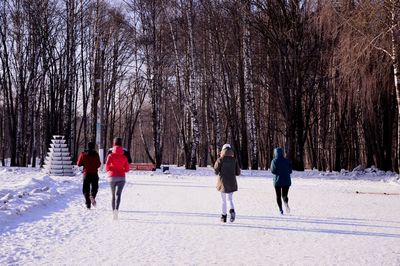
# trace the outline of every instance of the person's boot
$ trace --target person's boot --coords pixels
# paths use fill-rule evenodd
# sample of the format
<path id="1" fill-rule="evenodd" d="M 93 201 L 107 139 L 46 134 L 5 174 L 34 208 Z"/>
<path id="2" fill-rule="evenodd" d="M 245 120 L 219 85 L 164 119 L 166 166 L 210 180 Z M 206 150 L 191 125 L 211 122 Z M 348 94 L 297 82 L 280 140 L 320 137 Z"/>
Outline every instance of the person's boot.
<path id="1" fill-rule="evenodd" d="M 227 214 L 223 215 L 225 214 L 222 214 L 220 220 L 221 218 L 221 222 L 226 223 L 227 219 Z"/>
<path id="2" fill-rule="evenodd" d="M 230 222 L 234 222 L 235 220 L 235 213 L 234 209 L 230 209 L 229 213 L 230 211 Z"/>

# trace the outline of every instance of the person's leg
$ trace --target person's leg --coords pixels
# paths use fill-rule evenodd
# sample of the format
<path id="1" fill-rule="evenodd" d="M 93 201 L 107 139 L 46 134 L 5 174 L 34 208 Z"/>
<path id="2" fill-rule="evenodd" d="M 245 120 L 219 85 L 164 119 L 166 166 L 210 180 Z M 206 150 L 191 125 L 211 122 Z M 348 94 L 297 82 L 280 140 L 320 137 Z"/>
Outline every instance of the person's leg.
<path id="1" fill-rule="evenodd" d="M 290 209 L 288 203 L 288 196 L 289 186 L 284 186 L 286 187 L 282 187 L 282 197 L 285 205 L 285 209 L 287 213 L 290 213 Z"/>
<path id="2" fill-rule="evenodd" d="M 116 201 L 115 197 L 116 187 L 116 182 L 112 181 L 110 181 L 110 185 L 112 197 L 112 210 L 115 210 L 115 199 Z"/>
<path id="3" fill-rule="evenodd" d="M 96 200 L 95 200 L 98 190 L 98 182 L 99 178 L 97 174 L 91 174 L 90 177 L 91 192 L 90 193 L 90 199 L 92 206 L 96 207 Z"/>
<path id="4" fill-rule="evenodd" d="M 221 192 L 221 196 L 222 204 L 221 208 L 222 210 L 221 218 L 221 222 L 224 222 L 225 224 L 227 217 L 227 206 L 226 197 L 226 193 Z"/>
<path id="5" fill-rule="evenodd" d="M 228 194 L 228 200 L 230 204 L 230 212 L 229 210 L 230 216 L 230 222 L 233 222 L 235 219 L 235 209 L 233 201 L 233 192 Z"/>
<path id="6" fill-rule="evenodd" d="M 276 198 L 276 199 L 279 209 L 281 213 L 283 212 L 282 207 L 281 192 L 281 190 L 282 188 L 278 186 L 275 186 Z"/>
<path id="7" fill-rule="evenodd" d="M 221 192 L 222 205 L 221 207 L 222 211 L 222 215 L 226 215 L 227 213 L 227 206 L 226 197 L 226 193 Z"/>
<path id="8" fill-rule="evenodd" d="M 116 197 L 116 210 L 120 209 L 119 208 L 119 207 L 121 200 L 121 196 L 123 188 L 125 184 L 125 181 L 119 181 L 117 182 L 116 183 L 117 188 Z"/>
<path id="9" fill-rule="evenodd" d="M 82 191 L 85 199 L 85 203 L 87 208 L 89 208 L 91 207 L 90 196 L 90 178 L 89 178 L 86 176 L 84 176 L 83 183 Z"/>
<path id="10" fill-rule="evenodd" d="M 229 203 L 230 205 L 230 209 L 235 209 L 233 201 L 233 193 L 234 192 L 230 193 L 227 194 Z"/>
<path id="11" fill-rule="evenodd" d="M 286 186 L 282 187 L 282 198 L 283 200 L 287 205 L 288 201 L 288 196 L 289 186 Z"/>
<path id="12" fill-rule="evenodd" d="M 98 187 L 99 187 L 98 185 L 99 179 L 98 175 L 93 175 L 91 181 L 91 196 L 95 199 L 98 192 Z"/>

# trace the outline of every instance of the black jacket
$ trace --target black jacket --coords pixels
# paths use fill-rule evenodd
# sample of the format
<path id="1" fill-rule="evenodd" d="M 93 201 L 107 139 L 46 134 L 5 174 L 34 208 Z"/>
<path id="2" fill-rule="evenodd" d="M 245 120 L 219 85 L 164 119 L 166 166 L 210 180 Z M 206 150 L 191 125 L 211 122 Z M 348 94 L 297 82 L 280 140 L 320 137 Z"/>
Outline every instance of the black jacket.
<path id="1" fill-rule="evenodd" d="M 123 151 L 124 149 L 124 155 L 125 155 L 127 159 L 129 164 L 132 163 L 132 159 L 129 151 L 124 148 Z M 112 153 L 112 149 L 111 147 L 108 151 L 107 156 Z"/>

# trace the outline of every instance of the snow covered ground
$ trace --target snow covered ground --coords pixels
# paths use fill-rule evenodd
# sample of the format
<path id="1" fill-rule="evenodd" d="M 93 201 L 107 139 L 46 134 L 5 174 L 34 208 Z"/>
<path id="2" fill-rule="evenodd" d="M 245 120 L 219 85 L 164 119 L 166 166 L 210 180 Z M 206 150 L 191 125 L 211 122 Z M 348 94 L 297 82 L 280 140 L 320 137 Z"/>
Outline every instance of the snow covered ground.
<path id="1" fill-rule="evenodd" d="M 295 172 L 292 176 L 293 184 L 289 192 L 291 215 L 280 215 L 276 206 L 270 171 L 243 171 L 243 175 L 238 178 L 239 190 L 234 195 L 238 219 L 233 223 L 222 224 L 219 220 L 220 212 L 220 196 L 215 187 L 215 178 L 211 168 L 201 168 L 195 171 L 172 167 L 169 175 L 158 172 L 130 172 L 122 196 L 119 220 L 113 220 L 110 203 L 111 197 L 105 174 L 101 174 L 100 188 L 96 208 L 89 211 L 85 209 L 81 192 L 81 175 L 70 177 L 60 177 L 48 176 L 39 170 L 28 168 L 0 168 L 0 265 L 213 265 L 400 265 L 400 185 L 394 173 L 386 173 L 373 169 L 336 173 L 322 173 L 317 171 Z"/>

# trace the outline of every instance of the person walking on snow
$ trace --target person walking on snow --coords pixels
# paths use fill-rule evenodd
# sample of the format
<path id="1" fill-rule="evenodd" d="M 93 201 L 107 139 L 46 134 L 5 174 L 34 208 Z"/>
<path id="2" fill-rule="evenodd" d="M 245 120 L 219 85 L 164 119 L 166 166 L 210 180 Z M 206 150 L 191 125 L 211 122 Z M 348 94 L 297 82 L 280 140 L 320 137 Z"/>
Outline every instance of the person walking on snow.
<path id="1" fill-rule="evenodd" d="M 276 194 L 276 198 L 280 213 L 283 214 L 282 203 L 281 196 L 284 202 L 286 213 L 290 213 L 290 209 L 288 203 L 288 192 L 291 185 L 291 179 L 290 175 L 292 172 L 292 168 L 290 163 L 288 159 L 284 158 L 283 153 L 283 149 L 279 147 L 274 149 L 274 157 L 271 163 L 270 169 L 273 175 L 273 183 L 275 190 Z"/>
<path id="2" fill-rule="evenodd" d="M 222 205 L 222 209 L 221 222 L 227 222 L 227 198 L 230 205 L 230 222 L 233 222 L 235 219 L 235 210 L 233 200 L 233 192 L 237 191 L 238 187 L 237 183 L 236 176 L 240 175 L 240 168 L 230 144 L 224 144 L 220 152 L 220 156 L 215 163 L 214 168 L 215 174 L 218 175 L 217 186 L 216 186 L 218 191 L 221 192 Z"/>
<path id="3" fill-rule="evenodd" d="M 98 168 L 102 165 L 98 154 L 95 149 L 95 142 L 88 142 L 88 149 L 81 153 L 78 159 L 77 164 L 79 166 L 83 166 L 84 170 L 83 179 L 83 184 L 82 191 L 85 198 L 85 202 L 87 209 L 91 209 L 91 205 L 96 206 L 96 200 L 95 200 L 98 190 L 98 183 L 99 179 L 98 172 Z"/>
<path id="4" fill-rule="evenodd" d="M 114 138 L 114 146 L 112 150 L 112 153 L 108 155 L 106 162 L 105 168 L 108 173 L 111 190 L 112 196 L 112 208 L 115 221 L 118 218 L 118 212 L 121 200 L 121 196 L 125 183 L 125 173 L 129 171 L 129 165 L 127 157 L 124 155 L 124 151 L 122 147 L 122 138 Z"/>

